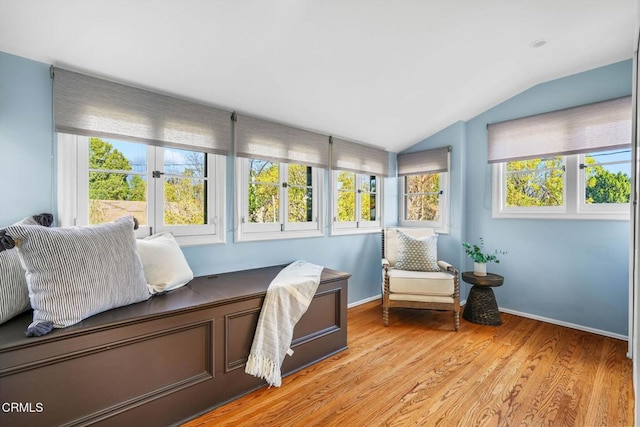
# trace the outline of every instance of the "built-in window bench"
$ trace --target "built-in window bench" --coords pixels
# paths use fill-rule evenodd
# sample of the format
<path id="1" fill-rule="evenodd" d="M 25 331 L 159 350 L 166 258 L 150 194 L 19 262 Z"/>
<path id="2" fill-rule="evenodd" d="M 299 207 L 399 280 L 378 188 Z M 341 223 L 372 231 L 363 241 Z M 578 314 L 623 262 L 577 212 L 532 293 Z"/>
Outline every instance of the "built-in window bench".
<path id="1" fill-rule="evenodd" d="M 277 266 L 196 278 L 184 287 L 141 303 L 115 309 L 95 315 L 72 327 L 58 330 L 39 338 L 25 338 L 24 332 L 31 319 L 31 313 L 27 312 L 0 326 L 0 425 L 10 426 L 59 425 L 168 425 L 185 421 L 237 397 L 265 385 L 265 381 L 246 374 L 244 368 L 267 287 L 283 266 Z M 318 290 L 309 308 L 295 328 L 292 346 L 295 354 L 286 357 L 282 369 L 284 376 L 347 348 L 347 282 L 350 274 L 324 269 Z"/>

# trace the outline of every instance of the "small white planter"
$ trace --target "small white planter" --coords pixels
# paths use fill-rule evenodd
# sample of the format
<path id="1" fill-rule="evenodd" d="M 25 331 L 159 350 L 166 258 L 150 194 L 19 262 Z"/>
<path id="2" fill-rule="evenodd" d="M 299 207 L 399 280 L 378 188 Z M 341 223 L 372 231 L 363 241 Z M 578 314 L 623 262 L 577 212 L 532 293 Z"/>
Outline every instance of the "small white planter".
<path id="1" fill-rule="evenodd" d="M 486 276 L 487 274 L 486 263 L 480 263 L 474 262 L 474 275 L 479 276 Z"/>

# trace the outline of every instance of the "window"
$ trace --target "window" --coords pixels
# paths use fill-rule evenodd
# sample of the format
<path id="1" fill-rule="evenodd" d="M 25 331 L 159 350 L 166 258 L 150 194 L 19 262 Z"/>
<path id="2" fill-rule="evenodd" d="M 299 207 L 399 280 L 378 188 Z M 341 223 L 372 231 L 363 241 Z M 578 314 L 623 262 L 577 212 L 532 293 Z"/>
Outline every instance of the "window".
<path id="1" fill-rule="evenodd" d="M 398 173 L 400 177 L 400 225 L 405 226 L 413 226 L 432 227 L 440 233 L 447 233 L 449 229 L 448 215 L 449 207 L 448 187 L 449 183 L 449 166 L 450 146 L 441 148 L 409 153 L 401 153 L 398 157 Z"/>
<path id="2" fill-rule="evenodd" d="M 59 134 L 58 140 L 59 200 L 59 217 L 62 225 L 88 225 L 110 221 L 125 215 L 134 215 L 140 223 L 138 237 L 158 232 L 171 232 L 182 245 L 224 242 L 223 214 L 224 208 L 224 157 L 197 151 L 157 147 L 123 141 Z"/>
<path id="3" fill-rule="evenodd" d="M 565 164 L 564 157 L 558 156 L 556 157 L 507 162 L 505 168 L 505 208 L 512 209 L 535 207 L 541 207 L 551 209 L 564 205 L 565 195 Z"/>
<path id="4" fill-rule="evenodd" d="M 389 174 L 389 153 L 378 148 L 338 138 L 330 137 L 331 153 L 331 179 L 332 199 L 331 216 L 332 220 L 331 233 L 336 235 L 378 232 L 382 226 L 382 198 L 383 178 Z"/>
<path id="5" fill-rule="evenodd" d="M 580 176 L 579 181 L 580 185 L 581 205 L 583 210 L 601 207 L 616 207 L 621 205 L 626 208 L 630 202 L 631 188 L 631 149 L 627 150 L 616 150 L 585 154 L 580 157 Z"/>
<path id="6" fill-rule="evenodd" d="M 333 171 L 333 189 L 334 193 L 333 214 L 333 234 L 342 234 L 347 232 L 379 230 L 381 226 L 380 213 L 380 202 L 381 198 L 378 192 L 382 178 L 376 176 L 346 171 Z"/>
<path id="7" fill-rule="evenodd" d="M 446 211 L 447 202 L 446 193 L 446 183 L 448 179 L 448 173 L 431 173 L 427 174 L 409 175 L 402 177 L 401 186 L 402 195 L 401 212 L 401 224 L 405 226 L 421 226 L 434 227 L 444 232 L 445 226 L 444 219 Z"/>
<path id="8" fill-rule="evenodd" d="M 494 167 L 494 193 L 493 214 L 494 218 L 512 218 L 516 217 L 574 219 L 620 219 L 625 220 L 629 218 L 630 182 L 631 154 L 629 149 L 556 157 L 544 159 L 532 159 L 500 163 Z"/>
<path id="9" fill-rule="evenodd" d="M 616 219 L 629 220 L 631 160 L 630 140 L 631 134 L 631 112 L 630 97 L 617 99 L 489 125 L 489 162 L 494 164 L 493 205 L 493 217 L 498 218 Z"/>
<path id="10" fill-rule="evenodd" d="M 238 240 L 256 240 L 314 236 L 321 235 L 321 222 L 319 218 L 320 189 L 319 169 L 300 164 L 278 162 L 249 158 L 238 158 L 237 162 L 239 174 L 238 180 L 241 184 L 239 205 L 240 221 Z"/>
<path id="11" fill-rule="evenodd" d="M 83 225 L 108 221 L 125 214 L 133 214 L 142 225 L 138 231 L 138 236 L 164 231 L 173 233 L 179 243 L 185 245 L 224 242 L 224 196 L 225 156 L 231 152 L 231 112 L 64 69 L 53 67 L 54 124 L 58 137 L 58 220 L 63 225 Z"/>

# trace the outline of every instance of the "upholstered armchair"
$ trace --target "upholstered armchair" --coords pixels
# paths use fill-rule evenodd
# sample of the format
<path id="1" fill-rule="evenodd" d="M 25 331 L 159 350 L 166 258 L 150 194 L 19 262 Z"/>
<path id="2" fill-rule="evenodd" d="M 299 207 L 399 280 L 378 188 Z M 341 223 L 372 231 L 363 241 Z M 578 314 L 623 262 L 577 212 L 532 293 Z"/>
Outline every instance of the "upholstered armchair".
<path id="1" fill-rule="evenodd" d="M 389 308 L 397 307 L 423 309 L 444 310 L 453 311 L 454 330 L 458 331 L 460 320 L 459 277 L 458 271 L 451 264 L 437 259 L 437 236 L 432 228 L 412 228 L 386 227 L 382 232 L 383 303 L 383 324 L 388 327 Z"/>

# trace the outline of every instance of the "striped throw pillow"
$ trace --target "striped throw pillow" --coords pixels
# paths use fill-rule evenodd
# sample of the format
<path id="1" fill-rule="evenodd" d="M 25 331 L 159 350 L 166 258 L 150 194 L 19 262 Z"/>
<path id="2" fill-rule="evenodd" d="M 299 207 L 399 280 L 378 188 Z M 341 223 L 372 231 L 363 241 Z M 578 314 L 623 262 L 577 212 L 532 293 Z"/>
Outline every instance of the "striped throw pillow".
<path id="1" fill-rule="evenodd" d="M 400 270 L 421 271 L 435 272 L 440 271 L 437 261 L 437 235 L 433 235 L 417 239 L 397 229 L 398 243 L 398 256 L 395 268 Z"/>
<path id="2" fill-rule="evenodd" d="M 24 271 L 21 266 L 19 257 L 16 248 L 0 252 L 0 324 L 7 321 L 30 308 L 28 290 Z"/>
<path id="3" fill-rule="evenodd" d="M 17 250 L 15 248 L 0 252 L 0 324 L 1 324 L 22 313 L 30 308 L 29 296 L 27 284 L 25 277 L 25 272 L 22 268 Z M 28 217 L 13 225 L 26 224 L 49 226 L 53 220 L 52 215 L 48 214 L 42 214 Z"/>
<path id="4" fill-rule="evenodd" d="M 8 227 L 5 232 L 15 241 L 23 266 L 26 270 L 31 303 L 34 310 L 33 320 L 26 332 L 27 336 L 38 336 L 46 334 L 54 328 L 64 328 L 77 323 L 90 316 L 113 308 L 147 300 L 150 296 L 140 260 L 136 252 L 133 217 L 123 217 L 111 223 L 85 227 L 59 228 L 46 228 L 28 225 L 19 225 Z"/>

